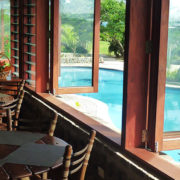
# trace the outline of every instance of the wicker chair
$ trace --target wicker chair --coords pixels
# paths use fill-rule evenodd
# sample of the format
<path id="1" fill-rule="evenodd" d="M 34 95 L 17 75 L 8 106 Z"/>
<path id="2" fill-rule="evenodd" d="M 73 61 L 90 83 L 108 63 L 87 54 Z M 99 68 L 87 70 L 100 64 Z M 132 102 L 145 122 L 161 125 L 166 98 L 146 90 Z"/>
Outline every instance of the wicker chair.
<path id="1" fill-rule="evenodd" d="M 64 180 L 68 180 L 68 178 L 70 178 L 72 174 L 79 172 L 79 180 L 83 180 L 85 179 L 85 175 L 88 164 L 88 163 L 93 146 L 95 137 L 96 135 L 96 131 L 92 130 L 88 144 L 82 149 L 79 151 L 72 154 L 72 156 L 71 157 L 72 149 L 72 148 L 69 144 L 66 148 L 63 165 L 64 169 L 63 175 L 62 178 Z"/>
<path id="2" fill-rule="evenodd" d="M 23 91 L 24 90 L 25 80 L 23 80 L 19 83 L 17 91 L 17 97 L 19 97 L 21 93 L 21 91 Z"/>
<path id="3" fill-rule="evenodd" d="M 95 137 L 96 135 L 96 131 L 92 130 L 91 135 L 90 133 L 90 138 L 87 145 L 82 149 L 79 151 L 72 154 L 72 147 L 71 145 L 67 145 L 66 148 L 64 155 L 63 163 L 63 167 L 61 175 L 60 179 L 59 177 L 58 179 L 63 180 L 74 179 L 74 178 L 70 175 L 74 175 L 76 172 L 77 177 L 75 179 L 83 180 L 85 179 L 86 170 L 88 165 L 88 163 L 93 146 Z M 43 173 L 42 176 L 38 175 L 33 179 L 40 180 L 53 180 L 58 178 L 47 179 L 47 173 Z"/>
<path id="4" fill-rule="evenodd" d="M 2 119 L 2 123 L 0 125 L 0 129 L 3 130 L 7 130 L 12 131 L 13 129 L 16 130 L 16 126 L 18 125 L 18 120 L 23 99 L 24 95 L 24 91 L 22 90 L 17 98 L 13 100 L 8 102 L 1 105 L 0 106 L 0 118 Z"/>
<path id="5" fill-rule="evenodd" d="M 39 127 L 35 122 L 36 119 L 34 118 L 28 118 L 30 117 L 24 118 L 25 117 L 19 118 L 18 130 L 22 131 L 26 131 L 37 132 L 46 133 L 50 136 L 53 136 L 54 135 L 55 127 L 56 129 L 56 124 L 58 119 L 58 115 L 56 111 L 53 111 L 53 116 L 51 120 L 50 119 L 50 124 L 45 130 L 41 128 L 40 124 Z"/>

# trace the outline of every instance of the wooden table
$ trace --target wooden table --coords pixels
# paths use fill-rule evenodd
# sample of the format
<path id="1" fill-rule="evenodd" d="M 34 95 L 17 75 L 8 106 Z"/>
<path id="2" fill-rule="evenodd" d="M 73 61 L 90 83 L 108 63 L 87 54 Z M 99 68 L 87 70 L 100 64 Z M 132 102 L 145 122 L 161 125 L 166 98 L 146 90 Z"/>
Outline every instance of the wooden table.
<path id="1" fill-rule="evenodd" d="M 0 103 L 7 103 L 5 102 L 12 101 L 14 99 L 13 96 L 8 95 L 6 94 L 0 93 Z"/>
<path id="2" fill-rule="evenodd" d="M 45 134 L 35 133 L 16 131 L 0 131 L 0 180 L 16 179 L 20 179 L 24 180 L 30 178 L 25 178 L 35 174 L 39 174 L 61 166 L 63 162 L 63 157 L 65 149 L 67 143 L 60 139 L 56 137 L 52 137 Z"/>

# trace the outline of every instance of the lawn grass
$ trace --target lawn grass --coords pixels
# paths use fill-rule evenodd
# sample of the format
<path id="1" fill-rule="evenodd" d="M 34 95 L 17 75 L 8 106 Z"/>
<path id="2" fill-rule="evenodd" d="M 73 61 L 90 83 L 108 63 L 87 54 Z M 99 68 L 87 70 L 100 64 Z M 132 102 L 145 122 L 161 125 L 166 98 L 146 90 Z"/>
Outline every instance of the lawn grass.
<path id="1" fill-rule="evenodd" d="M 113 53 L 109 53 L 108 49 L 109 45 L 109 42 L 105 41 L 100 41 L 100 54 L 103 55 L 113 56 L 115 54 Z"/>
<path id="2" fill-rule="evenodd" d="M 99 43 L 100 49 L 98 50 L 100 50 L 99 54 L 101 55 L 112 56 L 114 57 L 114 53 L 113 52 L 111 53 L 110 54 L 108 50 L 109 46 L 109 42 L 105 41 L 100 41 Z M 92 52 L 92 43 L 89 43 L 87 47 L 88 53 L 91 54 Z"/>

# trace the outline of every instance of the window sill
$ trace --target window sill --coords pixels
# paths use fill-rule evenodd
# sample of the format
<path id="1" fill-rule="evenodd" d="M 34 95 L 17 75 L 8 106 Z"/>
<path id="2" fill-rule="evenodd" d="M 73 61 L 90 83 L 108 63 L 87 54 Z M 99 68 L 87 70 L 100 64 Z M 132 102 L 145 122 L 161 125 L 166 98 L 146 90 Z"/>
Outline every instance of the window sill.
<path id="1" fill-rule="evenodd" d="M 121 145 L 121 134 L 117 132 L 116 132 L 109 128 L 105 126 L 104 126 L 99 122 L 90 117 L 75 109 L 69 105 L 59 100 L 59 98 L 47 93 L 35 93 L 32 88 L 26 85 L 26 87 L 31 94 L 36 96 L 38 98 L 43 101 L 47 104 L 51 106 L 59 112 L 60 112 L 76 123 L 81 125 L 83 127 L 96 130 L 98 133 L 97 137 L 98 136 L 102 138 L 112 144 L 117 145 Z"/>
<path id="2" fill-rule="evenodd" d="M 160 174 L 165 176 L 165 178 L 170 179 L 179 179 L 180 177 L 180 167 L 175 165 L 162 157 L 160 157 L 160 155 L 156 153 L 151 152 L 141 148 L 130 148 L 132 149 L 127 149 L 127 152 L 131 154 L 129 155 L 133 157 L 131 158 L 134 158 L 139 161 L 139 159 L 141 160 L 140 164 L 144 167 L 148 169 L 153 169 L 157 175 Z M 147 166 L 144 166 L 145 165 Z"/>

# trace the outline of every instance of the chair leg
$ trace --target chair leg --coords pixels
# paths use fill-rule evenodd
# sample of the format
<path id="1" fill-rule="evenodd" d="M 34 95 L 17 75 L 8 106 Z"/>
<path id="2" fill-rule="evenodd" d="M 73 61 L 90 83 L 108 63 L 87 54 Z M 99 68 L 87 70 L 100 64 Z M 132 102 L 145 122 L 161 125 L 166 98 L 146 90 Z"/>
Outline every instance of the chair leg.
<path id="1" fill-rule="evenodd" d="M 16 120 L 14 120 L 14 126 L 13 130 L 16 131 L 18 126 L 18 121 Z"/>
<path id="2" fill-rule="evenodd" d="M 48 179 L 48 173 L 46 172 L 42 174 L 42 179 L 44 180 Z"/>
<path id="3" fill-rule="evenodd" d="M 22 178 L 19 180 L 30 180 L 30 177 L 24 177 L 26 178 Z"/>
<path id="4" fill-rule="evenodd" d="M 8 130 L 11 131 L 12 131 L 12 119 L 11 110 L 9 109 L 7 109 L 8 121 Z"/>

